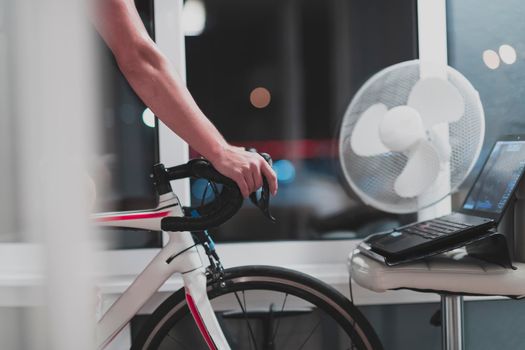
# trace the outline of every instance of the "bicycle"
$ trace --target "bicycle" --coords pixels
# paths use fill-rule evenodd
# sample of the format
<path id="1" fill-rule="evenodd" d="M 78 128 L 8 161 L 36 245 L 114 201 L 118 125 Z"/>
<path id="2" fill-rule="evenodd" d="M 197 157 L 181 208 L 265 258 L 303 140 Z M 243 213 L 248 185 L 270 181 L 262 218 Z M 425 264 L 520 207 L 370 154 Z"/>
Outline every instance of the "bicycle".
<path id="1" fill-rule="evenodd" d="M 202 349 L 217 350 L 246 349 L 248 342 L 250 349 L 320 349 L 320 341 L 331 340 L 330 349 L 383 349 L 379 339 L 366 319 L 350 301 L 330 286 L 305 274 L 287 269 L 269 266 L 248 266 L 224 269 L 207 229 L 218 226 L 233 216 L 243 204 L 243 199 L 235 182 L 217 172 L 206 159 L 194 159 L 185 164 L 166 169 L 162 164 L 155 165 L 151 176 L 159 199 L 156 209 L 95 214 L 94 220 L 101 225 L 135 228 L 168 232 L 169 241 L 106 312 L 97 324 L 97 342 L 99 350 L 105 348 L 120 332 L 153 294 L 175 273 L 181 274 L 184 287 L 170 296 L 147 319 L 142 329 L 133 341 L 132 349 Z M 206 191 L 211 187 L 215 197 L 213 201 L 196 207 L 182 207 L 170 184 L 171 181 L 190 177 L 208 180 Z M 251 201 L 271 220 L 268 183 L 264 181 L 263 189 L 250 195 Z M 203 247 L 209 264 L 202 261 L 198 246 Z M 291 330 L 302 337 L 293 340 L 290 336 Z M 268 155 L 261 153 L 270 164 L 272 160 Z M 224 311 L 223 305 L 229 305 Z"/>

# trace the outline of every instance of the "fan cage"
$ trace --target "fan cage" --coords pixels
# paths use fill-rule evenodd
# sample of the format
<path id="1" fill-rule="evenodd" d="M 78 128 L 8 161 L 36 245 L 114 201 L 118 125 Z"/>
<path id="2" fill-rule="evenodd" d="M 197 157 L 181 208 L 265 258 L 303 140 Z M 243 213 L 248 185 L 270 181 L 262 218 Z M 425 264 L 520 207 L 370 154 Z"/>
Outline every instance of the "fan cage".
<path id="1" fill-rule="evenodd" d="M 416 198 L 402 198 L 394 190 L 394 182 L 401 173 L 407 162 L 407 156 L 399 152 L 390 152 L 370 157 L 361 157 L 353 152 L 350 142 L 351 135 L 357 121 L 364 111 L 374 104 L 382 102 L 388 109 L 401 105 L 406 105 L 411 89 L 420 78 L 420 60 L 415 60 L 397 64 L 380 71 L 368 80 L 355 95 L 344 115 L 339 140 L 339 155 L 344 176 L 351 187 L 364 202 L 381 210 L 394 213 L 406 213 L 415 212 L 435 204 L 458 189 L 472 169 L 480 153 L 484 135 L 484 111 L 477 91 L 463 75 L 451 67 L 447 66 L 447 78 L 459 91 L 465 102 L 465 114 L 457 121 L 449 124 L 449 141 L 451 146 L 450 169 L 450 191 L 428 195 L 424 194 Z"/>

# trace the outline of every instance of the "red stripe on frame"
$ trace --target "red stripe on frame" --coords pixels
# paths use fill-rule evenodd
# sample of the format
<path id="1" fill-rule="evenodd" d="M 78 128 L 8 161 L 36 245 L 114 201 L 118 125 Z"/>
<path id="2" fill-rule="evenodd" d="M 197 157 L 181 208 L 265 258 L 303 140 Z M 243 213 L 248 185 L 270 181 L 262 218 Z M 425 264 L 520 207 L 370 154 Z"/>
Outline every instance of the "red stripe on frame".
<path id="1" fill-rule="evenodd" d="M 210 350 L 217 350 L 217 348 L 210 335 L 202 319 L 192 298 L 190 294 L 186 292 L 185 296 L 191 312 L 196 322 L 198 327 L 208 346 Z"/>
<path id="2" fill-rule="evenodd" d="M 165 217 L 169 215 L 170 211 L 163 211 L 165 212 L 145 213 L 130 214 L 124 215 L 114 216 L 108 217 L 104 217 L 96 218 L 97 223 L 98 222 L 121 221 L 128 220 L 149 219 Z"/>

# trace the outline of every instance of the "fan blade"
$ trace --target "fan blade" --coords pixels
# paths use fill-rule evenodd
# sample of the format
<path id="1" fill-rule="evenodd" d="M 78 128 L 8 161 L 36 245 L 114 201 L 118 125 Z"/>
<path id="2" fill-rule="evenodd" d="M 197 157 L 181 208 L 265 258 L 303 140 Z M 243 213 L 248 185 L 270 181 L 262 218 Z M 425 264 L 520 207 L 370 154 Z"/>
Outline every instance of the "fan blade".
<path id="1" fill-rule="evenodd" d="M 448 124 L 440 124 L 435 126 L 428 131 L 432 144 L 436 149 L 440 158 L 440 161 L 443 163 L 449 162 L 452 153 L 452 149 L 450 144 L 448 132 Z"/>
<path id="2" fill-rule="evenodd" d="M 387 107 L 380 103 L 371 106 L 364 112 L 358 120 L 353 130 L 351 138 L 351 146 L 353 151 L 360 156 L 372 156 L 387 152 L 389 151 L 382 143 L 379 137 L 379 125 L 387 111 Z"/>
<path id="3" fill-rule="evenodd" d="M 425 130 L 420 116 L 417 110 L 408 106 L 398 106 L 389 110 L 381 122 L 379 128 L 379 135 L 382 142 L 389 150 L 401 152 L 409 149 L 420 140 L 425 138 Z"/>
<path id="4" fill-rule="evenodd" d="M 412 198 L 420 195 L 425 192 L 436 179 L 440 171 L 440 163 L 439 156 L 435 148 L 426 140 L 421 140 L 409 154 L 409 158 L 405 167 L 394 183 L 394 189 L 397 194 L 404 198 Z"/>
<path id="5" fill-rule="evenodd" d="M 430 129 L 433 125 L 445 122 L 453 122 L 458 120 L 464 115 L 465 107 L 464 100 L 458 89 L 447 80 L 433 77 L 419 80 L 414 86 L 409 96 L 407 104 L 417 110 L 420 114 L 426 129 Z"/>

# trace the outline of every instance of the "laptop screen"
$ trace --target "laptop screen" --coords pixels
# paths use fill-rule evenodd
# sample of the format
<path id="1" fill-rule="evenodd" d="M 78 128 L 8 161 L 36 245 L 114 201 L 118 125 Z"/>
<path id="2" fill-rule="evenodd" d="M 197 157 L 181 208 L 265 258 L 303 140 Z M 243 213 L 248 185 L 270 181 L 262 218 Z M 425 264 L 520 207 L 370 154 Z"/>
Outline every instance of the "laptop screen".
<path id="1" fill-rule="evenodd" d="M 525 168 L 525 141 L 511 140 L 513 141 L 498 141 L 493 148 L 480 174 L 476 180 L 463 205 L 462 212 L 478 212 L 482 215 L 487 214 L 490 216 L 498 216 L 502 213 L 513 194 Z"/>

